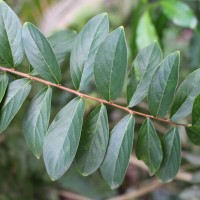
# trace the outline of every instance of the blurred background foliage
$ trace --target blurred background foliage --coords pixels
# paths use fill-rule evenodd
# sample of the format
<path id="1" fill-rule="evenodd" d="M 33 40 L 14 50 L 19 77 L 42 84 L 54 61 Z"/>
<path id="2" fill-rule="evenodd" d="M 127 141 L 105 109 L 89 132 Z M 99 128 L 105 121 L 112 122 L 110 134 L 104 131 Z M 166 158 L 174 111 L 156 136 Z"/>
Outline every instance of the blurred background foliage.
<path id="1" fill-rule="evenodd" d="M 117 28 L 117 26 L 124 25 L 125 29 L 129 51 L 129 68 L 139 49 L 158 39 L 163 51 L 164 56 L 176 50 L 181 51 L 181 59 L 180 82 L 189 73 L 200 66 L 200 29 L 199 25 L 200 13 L 200 2 L 197 0 L 168 0 L 166 1 L 156 0 L 49 0 L 6 0 L 5 2 L 16 12 L 22 22 L 29 21 L 35 24 L 48 36 L 57 30 L 69 28 L 79 32 L 86 22 L 93 16 L 101 12 L 108 12 L 110 23 L 110 30 Z M 84 197 L 94 199 L 105 199 L 125 194 L 142 189 L 143 182 L 150 184 L 151 179 L 147 173 L 131 163 L 128 169 L 123 185 L 117 190 L 111 191 L 103 180 L 99 172 L 87 177 L 80 176 L 73 165 L 63 178 L 56 182 L 50 181 L 45 170 L 42 160 L 36 160 L 29 150 L 24 139 L 21 124 L 24 114 L 29 103 L 32 98 L 41 87 L 41 85 L 35 82 L 31 94 L 21 110 L 13 121 L 10 127 L 0 137 L 0 200 L 35 200 L 84 199 Z M 143 200 L 163 200 L 182 199 L 193 200 L 200 199 L 200 149 L 189 143 L 185 133 L 185 129 L 180 129 L 183 150 L 182 169 L 190 173 L 190 177 L 187 182 L 181 181 L 174 181 L 171 183 L 163 185 L 138 198 Z M 54 94 L 52 102 L 52 119 L 60 108 L 73 98 L 72 94 L 60 91 L 54 89 Z M 72 88 L 72 86 L 69 70 L 69 54 L 62 64 L 63 78 L 62 84 Z M 111 129 L 123 115 L 120 110 L 115 110 L 109 107 L 108 110 L 110 125 Z M 97 103 L 87 100 L 86 115 L 96 106 Z M 161 134 L 166 131 L 166 125 L 155 123 L 156 130 Z M 147 105 L 145 101 L 134 109 L 148 113 Z M 88 95 L 97 96 L 94 82 L 88 88 Z M 136 117 L 136 133 L 144 119 Z M 121 97 L 116 101 L 124 106 L 126 103 L 126 98 Z M 25 60 L 20 69 L 27 71 L 27 61 Z M 189 116 L 184 122 L 191 121 Z M 121 199 L 131 199 L 131 197 L 127 198 L 122 196 Z M 120 95 L 125 97 L 126 90 L 124 87 L 124 95 Z M 82 196 L 82 197 L 74 195 L 74 192 Z"/>

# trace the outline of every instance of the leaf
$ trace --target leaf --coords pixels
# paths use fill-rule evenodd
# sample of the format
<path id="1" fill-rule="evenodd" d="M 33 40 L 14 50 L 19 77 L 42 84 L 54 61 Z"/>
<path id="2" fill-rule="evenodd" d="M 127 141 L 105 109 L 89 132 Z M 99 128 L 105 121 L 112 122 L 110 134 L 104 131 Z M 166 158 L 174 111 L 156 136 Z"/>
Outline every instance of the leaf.
<path id="1" fill-rule="evenodd" d="M 100 166 L 105 156 L 107 148 L 109 137 L 109 130 L 107 114 L 106 107 L 102 104 L 102 105 L 97 107 L 88 117 L 85 122 L 83 128 L 80 142 L 76 157 L 76 165 L 81 174 L 85 176 L 89 175 L 96 171 Z"/>
<path id="2" fill-rule="evenodd" d="M 72 49 L 71 53 L 70 68 L 72 80 L 74 85 L 76 89 L 82 91 L 86 88 L 92 77 L 93 73 L 93 69 L 95 57 L 99 46 L 107 35 L 109 31 L 109 26 L 108 17 L 106 13 L 103 13 L 96 16 L 89 20 L 89 21 L 84 27 L 78 35 L 76 39 L 75 43 Z"/>
<path id="3" fill-rule="evenodd" d="M 150 82 L 155 71 L 162 60 L 162 53 L 160 48 L 157 42 L 153 42 L 153 43 L 141 50 L 134 61 L 129 73 L 129 77 L 127 89 L 127 95 L 128 99 L 129 107 L 132 107 L 136 105 L 140 102 L 147 96 Z"/>
<path id="4" fill-rule="evenodd" d="M 70 54 L 72 48 L 74 44 L 77 34 L 76 32 L 69 29 L 64 29 L 66 30 L 61 30 L 55 33 L 48 37 L 48 40 L 55 54 L 59 64 L 62 64 L 65 60 Z"/>
<path id="5" fill-rule="evenodd" d="M 171 115 L 171 121 L 176 121 L 189 115 L 192 111 L 192 109 L 193 103 L 196 97 L 200 92 L 200 86 L 199 88 L 200 82 L 200 69 L 197 69 L 188 76 L 182 83 L 178 89 L 174 100 L 172 104 L 171 112 L 170 117 Z"/>
<path id="6" fill-rule="evenodd" d="M 200 93 L 195 99 L 193 104 L 192 115 L 192 123 L 193 125 L 197 125 L 200 126 L 200 108 L 199 110 L 200 106 Z"/>
<path id="7" fill-rule="evenodd" d="M 190 127 L 186 127 L 186 129 L 187 135 L 191 142 L 196 145 L 200 146 L 200 126 L 194 126 Z"/>
<path id="8" fill-rule="evenodd" d="M 143 12 L 145 13 L 141 16 L 139 21 L 138 24 L 136 32 L 136 43 L 139 50 L 141 50 L 146 46 L 150 44 L 154 41 L 158 41 L 158 37 L 156 31 L 156 30 L 153 23 L 152 24 L 151 18 L 149 12 Z"/>
<path id="9" fill-rule="evenodd" d="M 165 117 L 173 100 L 175 92 L 178 82 L 179 69 L 180 57 L 180 53 L 178 52 L 174 52 L 166 57 L 161 63 L 156 71 L 153 76 L 151 82 L 149 86 L 148 99 L 149 109 L 152 115 L 159 117 Z"/>
<path id="10" fill-rule="evenodd" d="M 17 65 L 21 63 L 24 54 L 22 44 L 22 27 L 20 22 L 18 18 L 11 8 L 7 5 L 4 1 L 0 0 L 0 49 L 0 53 L 1 61 L 4 60 L 3 64 L 8 63 L 7 67 L 13 68 Z"/>
<path id="11" fill-rule="evenodd" d="M 0 133 L 1 133 L 7 128 L 10 123 L 21 107 L 23 103 L 28 95 L 31 89 L 31 87 L 30 80 L 25 78 L 23 79 L 19 79 L 14 81 L 9 84 L 7 92 L 5 98 L 5 100 L 1 108 L 0 115 Z"/>
<path id="12" fill-rule="evenodd" d="M 28 59 L 33 68 L 38 72 L 40 76 L 51 82 L 55 83 L 59 83 L 61 79 L 61 72 L 55 55 L 49 43 L 46 38 L 35 26 L 30 23 L 26 22 L 23 27 L 23 32 L 22 32 L 24 48 Z"/>
<path id="13" fill-rule="evenodd" d="M 179 132 L 177 127 L 172 127 L 168 132 L 163 138 L 161 142 L 162 143 L 163 155 L 163 160 L 160 167 L 159 171 L 156 174 L 156 175 L 161 182 L 165 182 L 166 183 L 172 181 L 175 177 L 179 169 L 181 161 L 181 149 Z"/>
<path id="14" fill-rule="evenodd" d="M 159 138 L 157 134 L 153 124 L 149 118 L 147 118 L 140 129 L 137 140 L 136 149 L 136 153 L 137 157 L 139 160 L 143 160 L 148 167 L 149 167 L 150 175 L 152 175 L 156 172 L 157 172 L 159 168 L 163 157 L 161 143 Z"/>
<path id="15" fill-rule="evenodd" d="M 197 26 L 197 19 L 194 14 L 191 8 L 186 4 L 182 2 L 178 1 L 172 2 L 174 3 L 167 1 L 162 1 L 161 3 L 164 14 L 170 19 L 174 22 L 174 24 L 184 27 L 187 27 L 193 29 Z"/>
<path id="16" fill-rule="evenodd" d="M 71 101 L 63 108 L 61 110 L 57 115 L 50 126 L 47 135 L 45 139 L 43 150 L 45 165 L 48 173 L 51 179 L 55 180 L 59 178 L 67 171 L 71 164 L 75 156 L 78 146 L 81 134 L 81 132 L 84 110 L 84 100 L 78 97 Z"/>
<path id="17" fill-rule="evenodd" d="M 2 100 L 5 95 L 6 90 L 8 85 L 8 77 L 6 73 L 4 72 L 0 72 L 0 102 L 1 104 Z"/>
<path id="18" fill-rule="evenodd" d="M 39 159 L 42 153 L 43 144 L 44 142 L 44 138 L 47 132 L 50 116 L 51 108 L 51 104 L 52 90 L 50 87 L 46 87 L 40 91 L 39 92 L 33 99 L 31 103 L 25 116 L 24 122 L 23 123 L 24 135 L 26 142 L 31 150 L 35 156 Z"/>
<path id="19" fill-rule="evenodd" d="M 134 126 L 135 122 L 133 116 L 131 115 L 127 115 L 115 126 L 111 132 L 111 135 L 106 155 L 101 167 L 100 166 L 101 173 L 103 177 L 112 189 L 116 188 L 121 184 L 123 180 L 128 166 L 130 155 L 132 150 L 134 134 Z"/>
<path id="20" fill-rule="evenodd" d="M 124 30 L 123 27 L 119 27 L 119 28 L 110 33 L 102 43 L 99 48 L 95 59 L 94 70 L 94 75 L 96 83 L 97 88 L 100 93 L 105 99 L 110 101 L 116 99 L 120 94 L 123 87 L 125 77 L 126 73 L 127 63 L 127 49 Z"/>

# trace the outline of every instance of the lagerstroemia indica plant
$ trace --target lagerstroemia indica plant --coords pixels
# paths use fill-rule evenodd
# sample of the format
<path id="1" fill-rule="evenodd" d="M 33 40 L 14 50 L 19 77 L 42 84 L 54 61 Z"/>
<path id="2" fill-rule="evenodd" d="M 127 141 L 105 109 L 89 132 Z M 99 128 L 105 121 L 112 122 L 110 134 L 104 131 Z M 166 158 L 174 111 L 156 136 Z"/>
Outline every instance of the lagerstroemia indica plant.
<path id="1" fill-rule="evenodd" d="M 139 131 L 135 148 L 137 158 L 142 160 L 149 168 L 149 175 L 156 175 L 161 182 L 168 182 L 174 179 L 179 169 L 181 158 L 181 147 L 179 133 L 177 126 L 185 126 L 190 140 L 196 145 L 200 145 L 200 88 L 200 68 L 193 72 L 182 82 L 178 88 L 180 53 L 175 52 L 163 58 L 161 50 L 157 42 L 152 43 L 141 50 L 135 59 L 130 70 L 127 70 L 128 61 L 127 57 L 127 46 L 123 26 L 109 33 L 109 23 L 107 14 L 103 13 L 91 18 L 78 34 L 70 30 L 62 30 L 47 38 L 32 24 L 28 22 L 22 26 L 17 16 L 5 2 L 0 0 L 0 99 L 1 103 L 0 120 L 0 129 L 1 133 L 7 128 L 29 94 L 31 90 L 32 80 L 45 84 L 44 88 L 37 93 L 30 103 L 23 122 L 24 137 L 30 149 L 38 159 L 43 152 L 43 156 L 47 172 L 52 180 L 57 180 L 66 172 L 74 161 L 79 172 L 86 177 L 99 169 L 103 177 L 112 189 L 117 188 L 122 182 L 126 172 L 132 150 L 134 136 L 135 114 L 146 118 Z M 52 87 L 78 95 L 60 110 L 50 125 Z M 61 85 L 62 74 L 59 66 L 70 52 L 70 69 L 72 81 L 75 89 L 71 89 Z M 126 114 L 109 133 L 109 126 L 106 106 L 112 106 L 125 112 Z M 161 140 L 154 126 L 152 119 L 168 123 L 171 127 Z M 85 99 L 90 99 L 100 103 L 83 121 Z M 134 111 L 133 107 L 147 97 L 151 115 Z M 125 81 L 127 84 L 127 106 L 122 106 L 112 102 L 120 96 Z M 84 93 L 93 78 L 101 98 L 91 97 Z M 24 56 L 24 52 L 33 70 L 28 73 L 18 71 L 17 66 L 21 63 Z M 179 124 L 179 120 L 186 117 L 192 113 L 192 124 Z M 14 73 L 20 77 L 15 80 L 8 78 Z M 128 79 L 126 82 L 126 74 L 128 74 Z"/>

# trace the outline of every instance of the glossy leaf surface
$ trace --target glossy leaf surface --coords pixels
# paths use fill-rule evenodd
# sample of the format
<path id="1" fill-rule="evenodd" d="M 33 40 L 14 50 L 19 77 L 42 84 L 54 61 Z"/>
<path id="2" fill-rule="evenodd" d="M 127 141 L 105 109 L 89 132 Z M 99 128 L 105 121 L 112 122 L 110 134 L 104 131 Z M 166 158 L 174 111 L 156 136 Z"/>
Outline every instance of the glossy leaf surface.
<path id="1" fill-rule="evenodd" d="M 94 70 L 94 74 L 97 88 L 103 98 L 110 101 L 116 99 L 120 94 L 124 84 L 125 74 L 126 76 L 127 60 L 127 49 L 124 31 L 123 27 L 119 27 L 119 28 L 110 33 L 102 43 L 99 48 L 95 59 Z"/>
<path id="2" fill-rule="evenodd" d="M 159 171 L 156 174 L 157 176 L 160 180 L 161 181 L 166 183 L 172 181 L 175 177 L 178 172 L 180 166 L 181 160 L 181 148 L 179 132 L 177 127 L 172 127 L 168 132 L 163 138 L 162 140 L 163 158 Z"/>
<path id="3" fill-rule="evenodd" d="M 129 73 L 127 91 L 127 95 L 128 99 L 129 107 L 132 107 L 136 105 L 140 102 L 147 96 L 150 82 L 155 71 L 162 60 L 162 53 L 160 47 L 159 47 L 157 42 L 155 42 L 141 50 L 134 61 Z"/>
<path id="4" fill-rule="evenodd" d="M 7 92 L 5 98 L 5 100 L 2 106 L 0 113 L 0 133 L 2 133 L 8 126 L 21 107 L 23 103 L 28 95 L 31 89 L 30 79 L 19 79 L 15 81 L 14 81 L 9 84 Z"/>
<path id="5" fill-rule="evenodd" d="M 83 129 L 81 134 L 81 138 L 79 146 L 76 157 L 76 165 L 82 175 L 86 176 L 93 173 L 94 172 L 99 168 L 105 156 L 105 155 L 107 148 L 109 136 L 109 128 L 108 123 L 107 112 L 106 107 L 102 104 L 102 105 L 97 107 L 96 109 L 92 111 L 86 120 L 83 126 Z"/>
<path id="6" fill-rule="evenodd" d="M 196 97 L 200 92 L 200 86 L 199 88 L 200 82 L 200 69 L 198 69 L 193 72 L 183 81 L 178 89 L 173 102 L 172 105 L 170 116 L 172 121 L 176 121 L 183 118 L 187 116 L 192 113 L 192 108 L 194 101 Z"/>
<path id="7" fill-rule="evenodd" d="M 77 34 L 76 32 L 69 29 L 64 29 L 66 30 L 61 30 L 55 33 L 48 37 L 48 40 L 55 54 L 59 64 L 62 64 L 65 60 L 70 54 L 72 48 L 74 44 Z"/>
<path id="8" fill-rule="evenodd" d="M 115 126 L 111 132 L 110 140 L 105 158 L 100 169 L 101 169 L 101 173 L 103 177 L 112 189 L 117 188 L 122 182 L 124 178 L 128 165 L 130 156 L 132 149 L 134 133 L 134 126 L 135 122 L 133 116 L 131 115 L 127 115 Z"/>
<path id="9" fill-rule="evenodd" d="M 30 149 L 37 158 L 40 158 L 42 151 L 44 140 L 44 138 L 47 132 L 50 117 L 51 109 L 51 104 L 52 90 L 50 87 L 46 87 L 40 91 L 39 92 L 33 99 L 31 103 L 25 116 L 24 123 L 23 122 L 24 136 L 26 141 Z"/>
<path id="10" fill-rule="evenodd" d="M 149 87 L 148 98 L 149 109 L 152 115 L 159 117 L 165 117 L 173 100 L 175 92 L 178 82 L 179 70 L 180 56 L 179 52 L 174 52 L 166 57 L 161 63 L 156 71 L 153 76 Z"/>
<path id="11" fill-rule="evenodd" d="M 0 52 L 1 62 L 4 63 L 8 64 L 7 67 L 13 68 L 17 65 L 21 63 L 24 54 L 23 50 L 22 41 L 22 27 L 20 22 L 18 18 L 11 8 L 7 5 L 4 1 L 0 0 L 0 48 Z"/>
<path id="12" fill-rule="evenodd" d="M 200 146 L 200 126 L 193 126 L 191 127 L 187 127 L 186 129 L 187 135 L 191 142 L 196 145 Z"/>
<path id="13" fill-rule="evenodd" d="M 55 83 L 59 83 L 61 80 L 61 73 L 60 69 L 58 65 L 58 62 L 54 53 L 48 41 L 44 35 L 33 25 L 30 23 L 25 23 L 23 27 L 23 42 L 25 51 L 28 59 L 32 67 L 37 71 L 40 76 L 49 81 Z"/>
<path id="14" fill-rule="evenodd" d="M 81 134 L 81 132 L 84 110 L 84 100 L 78 97 L 71 101 L 63 108 L 61 110 L 57 115 L 49 127 L 47 135 L 45 139 L 43 151 L 45 164 L 48 173 L 51 179 L 55 180 L 59 178 L 67 171 L 71 164 L 75 156 L 78 146 Z"/>
<path id="15" fill-rule="evenodd" d="M 103 13 L 96 16 L 89 20 L 89 21 L 84 27 L 78 35 L 71 53 L 70 66 L 70 70 L 72 78 L 73 83 L 76 89 L 82 91 L 86 88 L 93 75 L 93 69 L 95 57 L 99 46 L 104 39 L 107 35 L 109 31 L 109 28 L 108 17 L 106 13 Z"/>
<path id="16" fill-rule="evenodd" d="M 163 156 L 161 144 L 160 140 L 157 134 L 153 124 L 149 118 L 147 118 L 142 125 L 139 132 L 136 147 L 136 153 L 137 157 L 139 160 L 143 160 L 148 167 L 149 167 L 149 171 L 150 175 L 152 175 L 156 172 L 157 172 L 160 166 Z"/>

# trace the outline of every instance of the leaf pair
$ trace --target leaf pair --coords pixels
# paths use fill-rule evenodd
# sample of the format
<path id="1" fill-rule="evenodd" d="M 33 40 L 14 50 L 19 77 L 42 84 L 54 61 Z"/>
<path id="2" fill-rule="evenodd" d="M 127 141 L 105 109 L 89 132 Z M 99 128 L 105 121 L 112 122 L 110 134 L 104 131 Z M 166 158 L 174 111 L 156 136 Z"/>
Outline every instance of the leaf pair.
<path id="1" fill-rule="evenodd" d="M 127 61 L 127 49 L 124 32 L 124 28 L 120 27 L 108 35 L 109 31 L 109 26 L 107 14 L 103 13 L 92 18 L 85 26 L 78 35 L 75 42 L 74 46 L 72 50 L 70 63 L 72 80 L 76 89 L 82 91 L 86 89 L 94 73 L 94 76 L 97 88 L 100 93 L 105 99 L 110 101 L 116 99 L 119 95 L 122 89 L 126 73 Z"/>
<path id="2" fill-rule="evenodd" d="M 147 118 L 140 129 L 137 141 L 136 148 L 136 154 L 138 158 L 138 159 L 143 160 L 148 167 L 149 167 L 150 175 L 152 175 L 156 174 L 157 177 L 163 182 L 168 182 L 172 180 L 176 175 L 180 166 L 181 156 L 181 151 L 180 140 L 178 130 L 176 127 L 170 129 L 165 135 L 160 142 L 160 140 L 157 134 L 153 124 L 149 118 Z"/>

